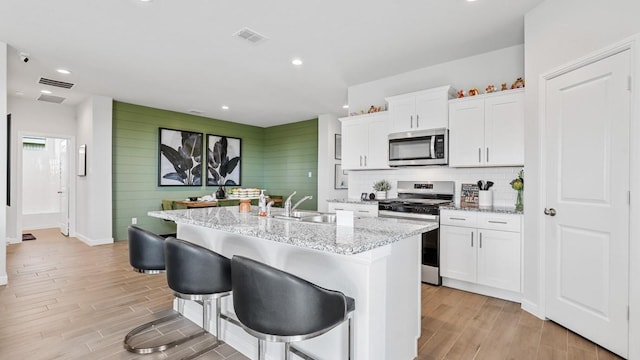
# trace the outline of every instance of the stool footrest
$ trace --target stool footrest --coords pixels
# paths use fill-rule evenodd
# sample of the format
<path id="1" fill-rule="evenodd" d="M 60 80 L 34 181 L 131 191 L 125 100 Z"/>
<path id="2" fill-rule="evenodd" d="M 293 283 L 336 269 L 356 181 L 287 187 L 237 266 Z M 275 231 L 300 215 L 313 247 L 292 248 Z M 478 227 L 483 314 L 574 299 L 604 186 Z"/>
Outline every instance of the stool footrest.
<path id="1" fill-rule="evenodd" d="M 124 347 L 127 351 L 138 354 L 148 354 L 163 351 L 176 346 L 208 333 L 204 330 L 191 335 L 168 343 L 150 347 L 138 347 L 131 345 L 131 341 L 135 336 L 160 324 L 174 321 L 183 317 L 178 311 L 165 317 L 141 325 L 133 329 L 125 336 L 124 343 Z"/>

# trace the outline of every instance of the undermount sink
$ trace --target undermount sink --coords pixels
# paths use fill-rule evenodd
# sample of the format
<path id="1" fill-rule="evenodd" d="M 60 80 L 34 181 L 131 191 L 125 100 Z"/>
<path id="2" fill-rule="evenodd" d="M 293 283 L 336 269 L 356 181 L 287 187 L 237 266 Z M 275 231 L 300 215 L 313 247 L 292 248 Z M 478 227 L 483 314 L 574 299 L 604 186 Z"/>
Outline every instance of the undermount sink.
<path id="1" fill-rule="evenodd" d="M 335 223 L 336 221 L 336 215 L 334 214 L 317 214 L 319 215 L 314 215 L 302 217 L 301 221 L 305 222 L 322 223 Z"/>
<path id="2" fill-rule="evenodd" d="M 273 218 L 286 220 L 306 222 L 319 223 L 336 223 L 336 215 L 309 211 L 294 211 L 291 216 L 287 216 L 280 214 L 272 215 Z"/>

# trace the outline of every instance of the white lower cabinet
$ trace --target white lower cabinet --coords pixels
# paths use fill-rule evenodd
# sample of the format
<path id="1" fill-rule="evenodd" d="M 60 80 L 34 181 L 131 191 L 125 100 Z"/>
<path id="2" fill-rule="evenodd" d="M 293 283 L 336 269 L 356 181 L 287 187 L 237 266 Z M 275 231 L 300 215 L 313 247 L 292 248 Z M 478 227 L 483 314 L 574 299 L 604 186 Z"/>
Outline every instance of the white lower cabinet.
<path id="1" fill-rule="evenodd" d="M 453 279 L 476 285 L 484 286 L 484 294 L 501 297 L 499 293 L 495 294 L 491 293 L 491 289 L 505 290 L 516 293 L 521 293 L 521 216 L 516 214 L 509 214 L 448 210 L 441 210 L 440 249 L 441 277 Z M 472 291 L 474 289 L 464 288 Z"/>
<path id="2" fill-rule="evenodd" d="M 353 211 L 355 217 L 378 217 L 378 207 L 377 203 L 369 204 L 348 203 L 334 202 L 328 202 L 328 212 L 334 213 L 337 211 L 335 210 Z"/>

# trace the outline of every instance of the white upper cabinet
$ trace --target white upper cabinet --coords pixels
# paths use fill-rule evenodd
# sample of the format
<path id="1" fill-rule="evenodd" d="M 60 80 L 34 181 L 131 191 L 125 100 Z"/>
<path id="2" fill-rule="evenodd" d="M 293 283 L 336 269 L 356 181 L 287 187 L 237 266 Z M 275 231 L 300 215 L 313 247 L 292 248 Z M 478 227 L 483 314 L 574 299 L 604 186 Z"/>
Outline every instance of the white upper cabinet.
<path id="1" fill-rule="evenodd" d="M 454 167 L 516 166 L 522 166 L 524 162 L 524 89 L 519 89 L 453 100 L 449 101 L 449 166 Z"/>
<path id="2" fill-rule="evenodd" d="M 341 118 L 342 127 L 342 168 L 346 170 L 379 169 L 388 169 L 388 147 L 389 121 L 387 112 L 382 112 Z"/>
<path id="3" fill-rule="evenodd" d="M 392 125 L 391 132 L 403 132 L 428 129 L 443 128 L 448 128 L 448 100 L 454 96 L 455 92 L 449 85 L 440 87 L 386 98 L 387 103 L 388 102 Z"/>

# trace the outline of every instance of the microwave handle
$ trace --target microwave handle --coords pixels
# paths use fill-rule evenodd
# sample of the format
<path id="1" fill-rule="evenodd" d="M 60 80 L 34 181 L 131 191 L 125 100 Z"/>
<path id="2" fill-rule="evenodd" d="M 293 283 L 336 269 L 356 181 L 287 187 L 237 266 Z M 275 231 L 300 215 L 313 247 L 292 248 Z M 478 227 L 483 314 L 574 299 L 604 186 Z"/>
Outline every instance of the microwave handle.
<path id="1" fill-rule="evenodd" d="M 436 136 L 432 136 L 431 138 L 430 145 L 430 151 L 429 158 L 434 159 L 435 159 L 435 150 Z"/>

